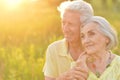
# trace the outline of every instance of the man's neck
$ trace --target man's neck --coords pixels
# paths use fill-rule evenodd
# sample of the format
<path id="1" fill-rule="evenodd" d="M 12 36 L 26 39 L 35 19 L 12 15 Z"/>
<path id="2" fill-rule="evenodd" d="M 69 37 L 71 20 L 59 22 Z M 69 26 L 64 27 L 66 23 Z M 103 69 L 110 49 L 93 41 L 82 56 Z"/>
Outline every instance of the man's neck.
<path id="1" fill-rule="evenodd" d="M 82 50 L 83 50 L 83 46 L 82 46 L 81 42 L 69 42 L 68 45 L 69 50 L 71 50 L 71 49 L 75 51 Z"/>
<path id="2" fill-rule="evenodd" d="M 77 60 L 80 55 L 83 51 L 84 50 L 82 45 L 79 43 L 68 43 L 68 51 L 74 60 Z"/>

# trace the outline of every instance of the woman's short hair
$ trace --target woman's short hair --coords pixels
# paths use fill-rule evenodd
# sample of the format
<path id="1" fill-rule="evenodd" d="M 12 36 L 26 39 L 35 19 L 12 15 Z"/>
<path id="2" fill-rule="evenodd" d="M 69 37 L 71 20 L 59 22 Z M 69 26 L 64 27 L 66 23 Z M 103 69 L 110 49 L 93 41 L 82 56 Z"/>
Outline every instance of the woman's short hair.
<path id="1" fill-rule="evenodd" d="M 68 10 L 72 10 L 77 11 L 81 14 L 80 19 L 81 22 L 83 22 L 87 19 L 94 15 L 94 14 L 92 6 L 88 3 L 82 0 L 75 0 L 73 1 L 68 1 L 62 2 L 58 8 L 58 10 L 59 10 L 61 14 L 61 18 L 62 18 L 65 11 Z"/>
<path id="2" fill-rule="evenodd" d="M 98 27 L 101 32 L 104 36 L 108 37 L 110 41 L 109 42 L 107 46 L 107 50 L 110 50 L 117 46 L 118 42 L 117 33 L 116 32 L 113 28 L 111 24 L 104 18 L 99 16 L 92 16 L 91 19 L 90 19 L 83 24 L 81 28 L 85 26 L 87 24 L 91 22 L 94 22 L 98 24 L 99 26 Z"/>

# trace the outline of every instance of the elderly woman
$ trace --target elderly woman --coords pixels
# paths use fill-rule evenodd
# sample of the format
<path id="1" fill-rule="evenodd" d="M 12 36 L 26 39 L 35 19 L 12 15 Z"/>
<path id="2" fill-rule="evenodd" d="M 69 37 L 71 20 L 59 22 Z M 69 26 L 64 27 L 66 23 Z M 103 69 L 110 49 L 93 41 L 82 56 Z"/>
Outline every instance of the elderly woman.
<path id="1" fill-rule="evenodd" d="M 88 68 L 89 74 L 87 80 L 120 80 L 120 57 L 117 55 L 113 54 L 110 50 L 114 48 L 117 44 L 117 37 L 115 32 L 112 28 L 108 21 L 105 18 L 97 16 L 93 16 L 90 20 L 85 23 L 81 28 L 81 37 L 82 43 L 85 49 L 87 55 L 86 58 L 86 64 Z M 80 57 L 79 61 L 81 59 Z"/>

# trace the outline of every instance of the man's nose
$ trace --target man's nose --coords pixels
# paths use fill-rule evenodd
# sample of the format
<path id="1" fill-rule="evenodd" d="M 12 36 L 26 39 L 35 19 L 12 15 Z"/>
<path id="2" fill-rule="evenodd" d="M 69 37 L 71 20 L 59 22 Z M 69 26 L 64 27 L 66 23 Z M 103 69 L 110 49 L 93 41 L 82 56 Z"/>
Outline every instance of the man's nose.
<path id="1" fill-rule="evenodd" d="M 69 31 L 69 27 L 66 23 L 64 26 L 63 24 L 63 30 L 64 32 L 68 32 Z"/>

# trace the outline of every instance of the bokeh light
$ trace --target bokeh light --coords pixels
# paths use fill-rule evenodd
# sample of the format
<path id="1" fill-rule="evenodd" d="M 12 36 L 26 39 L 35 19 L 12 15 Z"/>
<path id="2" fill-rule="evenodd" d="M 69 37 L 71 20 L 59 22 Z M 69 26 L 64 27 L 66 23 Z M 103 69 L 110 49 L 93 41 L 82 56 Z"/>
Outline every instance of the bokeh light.
<path id="1" fill-rule="evenodd" d="M 22 0 L 5 0 L 4 3 L 6 8 L 11 9 L 15 9 L 19 7 L 24 1 Z"/>

